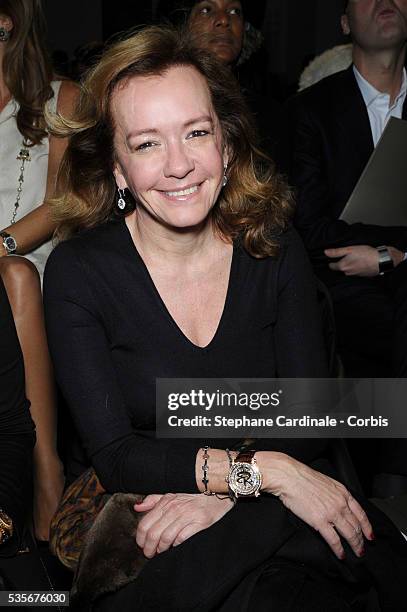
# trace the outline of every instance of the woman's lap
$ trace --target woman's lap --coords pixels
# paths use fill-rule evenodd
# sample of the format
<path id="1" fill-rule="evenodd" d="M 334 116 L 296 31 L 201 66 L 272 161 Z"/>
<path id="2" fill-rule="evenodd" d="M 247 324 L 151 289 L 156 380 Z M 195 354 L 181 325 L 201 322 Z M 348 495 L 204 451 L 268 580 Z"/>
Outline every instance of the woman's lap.
<path id="1" fill-rule="evenodd" d="M 254 504 L 239 513 L 242 519 L 242 533 L 238 532 L 238 514 L 225 521 L 228 533 L 213 528 L 196 536 L 181 546 L 159 556 L 146 566 L 139 578 L 116 593 L 105 596 L 97 601 L 94 610 L 101 612 L 117 609 L 121 611 L 163 609 L 177 611 L 261 612 L 272 609 L 281 612 L 324 612 L 376 612 L 378 598 L 372 585 L 377 577 L 381 583 L 391 581 L 394 568 L 385 569 L 392 542 L 391 531 L 378 532 L 378 541 L 374 544 L 367 543 L 366 559 L 358 559 L 348 548 L 346 561 L 339 561 L 316 532 L 288 513 L 281 511 L 275 503 L 260 504 L 269 510 L 269 522 L 274 528 L 260 530 L 256 541 L 252 540 L 255 528 L 249 526 L 248 520 L 253 518 Z M 394 594 L 387 588 L 384 597 L 390 602 L 383 610 L 394 609 L 395 602 L 400 601 L 399 584 L 395 584 Z M 404 571 L 407 566 L 407 556 L 398 558 Z M 268 558 L 261 558 L 261 544 L 270 554 Z M 395 575 L 394 582 L 400 582 Z M 400 570 L 395 573 L 401 576 Z"/>

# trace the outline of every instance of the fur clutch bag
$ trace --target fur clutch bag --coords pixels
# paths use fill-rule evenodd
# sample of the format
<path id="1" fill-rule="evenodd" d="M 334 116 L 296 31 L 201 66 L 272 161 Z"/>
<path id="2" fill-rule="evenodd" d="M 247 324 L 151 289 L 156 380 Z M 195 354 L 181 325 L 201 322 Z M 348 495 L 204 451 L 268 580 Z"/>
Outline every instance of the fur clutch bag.
<path id="1" fill-rule="evenodd" d="M 137 527 L 143 513 L 136 513 L 133 507 L 136 502 L 140 502 L 144 496 L 132 494 L 117 493 L 112 496 L 98 515 L 85 540 L 75 575 L 71 592 L 71 604 L 75 609 L 87 610 L 91 608 L 91 604 L 100 596 L 117 590 L 134 580 L 138 575 L 147 560 L 138 546 L 135 539 Z"/>
<path id="2" fill-rule="evenodd" d="M 138 524 L 144 513 L 136 513 L 133 507 L 135 503 L 143 500 L 144 495 L 118 493 L 111 495 L 104 490 L 94 470 L 90 468 L 68 487 L 63 496 L 58 510 L 51 523 L 50 536 L 50 549 L 66 567 L 75 572 L 71 594 L 71 604 L 77 609 L 90 609 L 93 601 L 103 594 L 113 592 L 134 580 L 147 560 L 136 543 L 135 537 Z"/>

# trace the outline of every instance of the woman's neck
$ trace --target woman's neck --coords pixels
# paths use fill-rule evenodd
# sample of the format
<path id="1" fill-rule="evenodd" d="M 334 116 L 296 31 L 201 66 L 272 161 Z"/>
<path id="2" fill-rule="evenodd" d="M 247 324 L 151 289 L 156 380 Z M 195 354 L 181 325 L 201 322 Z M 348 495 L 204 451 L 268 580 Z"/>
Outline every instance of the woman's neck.
<path id="1" fill-rule="evenodd" d="M 126 223 L 136 246 L 144 260 L 153 264 L 157 262 L 162 267 L 168 267 L 173 270 L 180 267 L 200 267 L 204 261 L 208 261 L 207 256 L 214 253 L 216 246 L 226 245 L 224 241 L 216 234 L 209 218 L 198 227 L 179 230 L 168 228 L 155 221 L 146 219 L 136 211 L 126 218 Z"/>

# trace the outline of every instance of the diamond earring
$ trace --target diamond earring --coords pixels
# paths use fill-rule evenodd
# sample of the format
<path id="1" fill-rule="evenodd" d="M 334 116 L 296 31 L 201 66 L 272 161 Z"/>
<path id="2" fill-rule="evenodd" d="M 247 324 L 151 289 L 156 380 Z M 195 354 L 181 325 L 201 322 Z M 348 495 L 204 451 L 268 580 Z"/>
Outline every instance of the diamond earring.
<path id="1" fill-rule="evenodd" d="M 118 198 L 117 205 L 120 210 L 124 210 L 126 206 L 126 203 L 124 197 L 124 190 L 121 190 L 119 187 L 118 190 Z"/>
<path id="2" fill-rule="evenodd" d="M 226 174 L 227 169 L 227 165 L 225 165 L 224 168 L 224 175 L 222 181 L 222 187 L 225 187 L 228 181 L 228 178 Z"/>

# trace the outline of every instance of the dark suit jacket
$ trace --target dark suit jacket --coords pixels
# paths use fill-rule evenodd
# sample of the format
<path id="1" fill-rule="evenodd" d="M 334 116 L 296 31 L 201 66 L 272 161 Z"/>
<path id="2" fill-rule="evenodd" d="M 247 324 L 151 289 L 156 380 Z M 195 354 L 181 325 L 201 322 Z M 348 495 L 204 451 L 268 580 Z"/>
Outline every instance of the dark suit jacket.
<path id="1" fill-rule="evenodd" d="M 356 223 L 350 225 L 338 219 L 362 172 L 374 148 L 368 113 L 351 66 L 346 70 L 326 78 L 298 94 L 288 102 L 290 141 L 290 180 L 297 190 L 297 205 L 295 223 L 317 268 L 327 268 L 327 260 L 323 255 L 323 248 L 362 244 L 374 246 L 385 244 L 407 250 L 407 228 L 385 227 Z M 407 101 L 403 109 L 403 118 L 407 120 Z"/>

